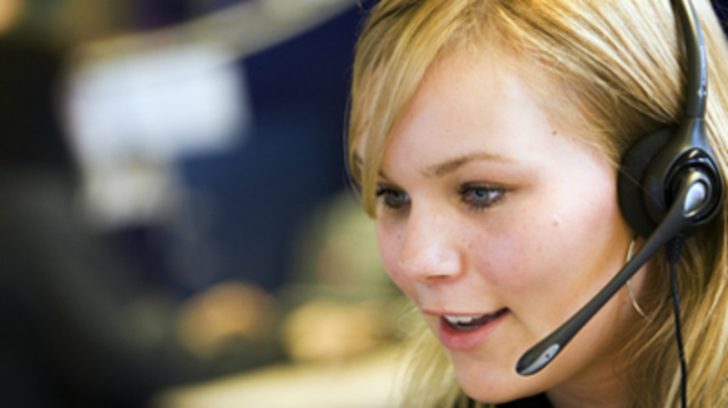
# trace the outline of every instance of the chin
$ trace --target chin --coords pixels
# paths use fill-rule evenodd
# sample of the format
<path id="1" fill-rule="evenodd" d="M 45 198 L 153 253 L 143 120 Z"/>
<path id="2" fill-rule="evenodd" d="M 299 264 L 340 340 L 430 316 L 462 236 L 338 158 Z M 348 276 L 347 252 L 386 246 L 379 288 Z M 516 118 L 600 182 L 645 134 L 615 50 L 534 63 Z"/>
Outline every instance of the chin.
<path id="1" fill-rule="evenodd" d="M 538 394 L 545 391 L 539 387 L 540 381 L 533 377 L 522 377 L 516 374 L 514 369 L 496 368 L 483 364 L 475 364 L 469 363 L 459 364 L 453 360 L 457 380 L 464 393 L 478 402 L 498 404 L 512 401 Z"/>
<path id="2" fill-rule="evenodd" d="M 478 384 L 473 384 L 458 381 L 459 382 L 464 393 L 469 397 L 477 401 L 482 403 L 499 404 L 513 401 L 526 396 L 526 395 L 508 387 L 504 388 L 496 385 Z"/>
<path id="3" fill-rule="evenodd" d="M 501 404 L 536 395 L 542 392 L 538 390 L 516 389 L 510 387 L 500 388 L 496 386 L 477 386 L 471 387 L 461 383 L 461 386 L 465 394 L 472 399 L 479 402 L 489 404 Z"/>

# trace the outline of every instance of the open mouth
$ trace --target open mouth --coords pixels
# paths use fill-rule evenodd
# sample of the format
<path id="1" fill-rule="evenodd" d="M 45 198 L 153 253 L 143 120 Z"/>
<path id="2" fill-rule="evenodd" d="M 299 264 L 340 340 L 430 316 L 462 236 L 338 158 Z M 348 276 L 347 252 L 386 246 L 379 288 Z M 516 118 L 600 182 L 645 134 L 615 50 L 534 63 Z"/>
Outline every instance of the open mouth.
<path id="1" fill-rule="evenodd" d="M 506 307 L 495 312 L 481 315 L 463 316 L 455 316 L 445 315 L 441 317 L 448 326 L 458 331 L 474 331 L 495 320 L 502 316 L 509 311 Z"/>

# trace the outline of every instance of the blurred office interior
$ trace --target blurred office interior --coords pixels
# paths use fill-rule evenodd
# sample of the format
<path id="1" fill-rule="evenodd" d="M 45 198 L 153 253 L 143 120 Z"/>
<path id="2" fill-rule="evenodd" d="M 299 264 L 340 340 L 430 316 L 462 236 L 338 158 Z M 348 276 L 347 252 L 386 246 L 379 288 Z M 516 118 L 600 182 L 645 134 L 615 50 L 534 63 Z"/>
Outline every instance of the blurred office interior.
<path id="1" fill-rule="evenodd" d="M 269 406 L 387 406 L 395 366 L 392 351 L 399 340 L 405 303 L 389 283 L 377 257 L 371 222 L 364 216 L 349 185 L 343 163 L 346 105 L 354 41 L 370 2 L 347 0 L 4 0 L 0 5 L 0 195 L 0 259 L 0 318 L 3 322 L 0 406 L 162 407 Z"/>
<path id="2" fill-rule="evenodd" d="M 371 1 L 340 0 L 0 0 L 0 260 L 0 361 L 0 406 L 45 407 L 239 407 L 388 407 L 396 385 L 396 348 L 408 324 L 407 305 L 389 283 L 377 257 L 371 222 L 364 216 L 348 184 L 343 161 L 347 94 L 355 37 Z M 723 16 L 724 1 L 713 2 Z"/>

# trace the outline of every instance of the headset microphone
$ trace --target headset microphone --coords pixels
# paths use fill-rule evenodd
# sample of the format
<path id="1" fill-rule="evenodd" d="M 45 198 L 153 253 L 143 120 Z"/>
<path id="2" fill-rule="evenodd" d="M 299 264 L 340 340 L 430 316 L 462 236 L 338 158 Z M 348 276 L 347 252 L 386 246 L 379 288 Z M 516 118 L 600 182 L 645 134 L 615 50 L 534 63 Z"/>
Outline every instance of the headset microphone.
<path id="1" fill-rule="evenodd" d="M 712 193 L 709 181 L 703 173 L 698 170 L 692 170 L 683 178 L 678 196 L 667 216 L 637 253 L 610 281 L 607 285 L 578 312 L 559 328 L 523 355 L 517 364 L 517 372 L 522 375 L 530 375 L 537 372 L 550 362 L 591 318 L 634 274 L 655 252 L 665 245 L 691 223 L 691 218 L 700 213 L 711 200 Z"/>
<path id="2" fill-rule="evenodd" d="M 623 155 L 618 178 L 618 195 L 620 207 L 623 215 L 635 232 L 648 238 L 643 246 L 607 284 L 604 288 L 564 324 L 525 353 L 518 361 L 515 371 L 524 376 L 538 372 L 554 359 L 578 332 L 625 283 L 645 264 L 656 251 L 675 240 L 686 237 L 716 217 L 720 210 L 724 195 L 724 180 L 708 142 L 704 123 L 707 82 L 707 67 L 701 29 L 690 0 L 675 0 L 675 8 L 685 39 L 687 59 L 687 85 L 684 118 L 679 127 L 662 129 L 642 138 Z"/>

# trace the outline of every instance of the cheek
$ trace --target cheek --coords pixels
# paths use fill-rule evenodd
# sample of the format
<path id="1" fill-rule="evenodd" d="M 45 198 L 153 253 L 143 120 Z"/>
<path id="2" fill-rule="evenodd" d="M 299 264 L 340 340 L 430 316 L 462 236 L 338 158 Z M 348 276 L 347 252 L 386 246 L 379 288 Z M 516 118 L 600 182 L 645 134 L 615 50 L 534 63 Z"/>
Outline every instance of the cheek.
<path id="1" fill-rule="evenodd" d="M 519 228 L 509 227 L 498 231 L 490 230 L 488 234 L 479 234 L 470 247 L 476 250 L 471 251 L 475 270 L 485 277 L 490 284 L 497 288 L 506 288 L 518 295 L 522 291 L 527 289 L 533 283 L 534 271 L 530 266 L 530 260 L 535 256 L 532 252 L 530 239 L 534 232 L 523 231 Z"/>
<path id="2" fill-rule="evenodd" d="M 521 211 L 519 215 L 492 227 L 489 233 L 480 233 L 471 245 L 477 250 L 471 251 L 476 268 L 499 293 L 514 305 L 530 306 L 537 303 L 541 304 L 558 293 L 591 293 L 619 268 L 622 257 L 622 242 L 628 242 L 628 233 L 621 220 L 616 204 L 609 200 L 611 196 L 605 194 L 603 201 L 567 206 L 563 204 L 548 206 L 548 201 L 540 201 L 542 208 L 547 207 L 553 211 Z M 555 303 L 570 303 L 565 298 Z"/>
<path id="3" fill-rule="evenodd" d="M 402 233 L 390 225 L 386 225 L 378 220 L 376 223 L 376 237 L 380 255 L 385 268 L 392 281 L 401 289 L 408 294 L 406 280 L 404 274 L 400 272 L 398 266 L 399 254 L 402 242 Z"/>
<path id="4" fill-rule="evenodd" d="M 517 297 L 527 294 L 550 280 L 546 262 L 554 248 L 547 247 L 555 241 L 559 229 L 557 223 L 547 220 L 544 214 L 531 208 L 520 206 L 511 213 L 497 217 L 497 221 L 481 227 L 471 240 L 469 252 L 475 270 L 502 294 Z"/>

